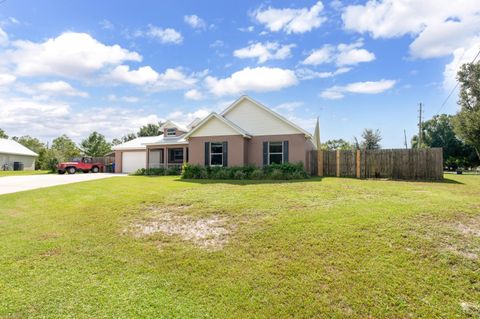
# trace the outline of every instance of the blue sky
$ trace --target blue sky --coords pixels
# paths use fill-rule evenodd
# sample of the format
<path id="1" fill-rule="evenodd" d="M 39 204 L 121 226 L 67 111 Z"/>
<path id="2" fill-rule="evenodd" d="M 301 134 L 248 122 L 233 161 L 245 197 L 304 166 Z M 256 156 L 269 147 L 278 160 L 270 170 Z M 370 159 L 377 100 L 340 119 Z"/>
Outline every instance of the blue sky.
<path id="1" fill-rule="evenodd" d="M 365 128 L 381 129 L 384 147 L 403 147 L 403 129 L 410 138 L 416 132 L 418 102 L 424 102 L 426 119 L 435 114 L 455 83 L 454 74 L 460 64 L 471 60 L 480 47 L 480 10 L 477 1 L 380 0 L 376 1 L 207 1 L 43 1 L 8 0 L 0 4 L 0 126 L 11 135 L 30 135 L 49 140 L 64 133 L 79 141 L 94 129 L 111 139 L 137 130 L 140 125 L 170 118 L 185 124 L 212 111 L 220 111 L 242 94 L 247 94 L 311 131 L 316 117 L 320 116 L 322 139 L 342 138 L 350 141 Z M 443 108 L 441 112 L 453 113 L 457 110 L 455 94 Z"/>

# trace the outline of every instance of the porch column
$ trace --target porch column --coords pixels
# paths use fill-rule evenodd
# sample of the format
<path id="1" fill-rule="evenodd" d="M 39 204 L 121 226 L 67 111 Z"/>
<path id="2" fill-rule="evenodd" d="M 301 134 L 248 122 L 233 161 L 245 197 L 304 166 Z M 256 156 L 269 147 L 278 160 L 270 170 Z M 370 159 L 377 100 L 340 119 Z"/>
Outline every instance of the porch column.
<path id="1" fill-rule="evenodd" d="M 146 148 L 147 149 L 146 156 L 146 169 L 149 169 L 150 168 L 149 165 L 150 149 L 147 145 Z"/>
<path id="2" fill-rule="evenodd" d="M 167 170 L 168 166 L 168 149 L 166 146 L 164 149 L 164 168 L 166 168 Z"/>

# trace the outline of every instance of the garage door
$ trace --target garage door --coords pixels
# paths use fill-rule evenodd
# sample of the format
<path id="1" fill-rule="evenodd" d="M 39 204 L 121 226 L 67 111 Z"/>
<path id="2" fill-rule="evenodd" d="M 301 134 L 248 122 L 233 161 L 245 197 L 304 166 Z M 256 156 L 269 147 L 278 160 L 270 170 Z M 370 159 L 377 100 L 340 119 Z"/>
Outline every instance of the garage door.
<path id="1" fill-rule="evenodd" d="M 145 168 L 146 166 L 146 152 L 123 152 L 122 155 L 122 172 L 127 173 L 131 173 L 141 168 Z"/>

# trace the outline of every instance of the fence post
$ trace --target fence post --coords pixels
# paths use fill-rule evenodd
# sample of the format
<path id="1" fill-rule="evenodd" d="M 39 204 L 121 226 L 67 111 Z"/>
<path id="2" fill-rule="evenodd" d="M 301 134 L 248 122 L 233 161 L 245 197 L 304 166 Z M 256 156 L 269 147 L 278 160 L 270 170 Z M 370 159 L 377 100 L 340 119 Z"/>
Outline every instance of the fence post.
<path id="1" fill-rule="evenodd" d="M 323 176 L 323 151 L 320 149 L 318 149 L 317 154 L 317 175 L 319 176 Z"/>
<path id="2" fill-rule="evenodd" d="M 360 159 L 361 159 L 360 155 L 360 153 L 361 155 L 360 150 L 357 149 L 356 154 L 356 177 L 358 178 L 362 177 L 359 175 L 361 175 L 360 164 L 361 166 Z"/>
<path id="3" fill-rule="evenodd" d="M 340 150 L 336 150 L 336 176 L 339 177 L 340 175 Z"/>

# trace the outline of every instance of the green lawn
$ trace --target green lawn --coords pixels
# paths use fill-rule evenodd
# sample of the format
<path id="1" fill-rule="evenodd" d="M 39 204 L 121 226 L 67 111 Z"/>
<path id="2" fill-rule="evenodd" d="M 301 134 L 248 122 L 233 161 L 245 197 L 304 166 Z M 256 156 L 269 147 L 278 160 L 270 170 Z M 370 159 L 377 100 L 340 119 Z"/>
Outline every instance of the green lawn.
<path id="1" fill-rule="evenodd" d="M 85 318 L 293 318 L 479 318 L 480 311 L 480 177 L 450 175 L 444 183 L 400 182 L 329 178 L 284 183 L 182 181 L 174 177 L 119 177 L 0 196 L 0 317 Z M 215 215 L 229 231 L 225 245 L 207 247 L 177 235 L 158 233 L 141 237 L 133 229 L 160 216 L 158 211 L 177 218 L 177 222 L 207 219 Z"/>
<path id="2" fill-rule="evenodd" d="M 27 171 L 29 170 L 25 170 L 23 171 L 0 171 L 0 177 L 9 176 L 28 175 L 30 175 L 47 174 L 51 172 L 47 170 L 35 170 Z"/>

